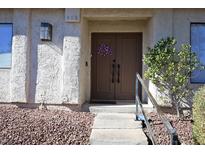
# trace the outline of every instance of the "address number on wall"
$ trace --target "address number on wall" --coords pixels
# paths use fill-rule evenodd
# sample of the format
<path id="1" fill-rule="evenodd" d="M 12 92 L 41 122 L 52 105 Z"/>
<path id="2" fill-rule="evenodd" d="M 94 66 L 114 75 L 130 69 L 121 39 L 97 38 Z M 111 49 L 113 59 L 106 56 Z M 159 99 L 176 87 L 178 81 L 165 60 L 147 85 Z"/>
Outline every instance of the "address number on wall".
<path id="1" fill-rule="evenodd" d="M 65 11 L 65 22 L 80 22 L 80 9 L 78 8 L 66 8 Z"/>

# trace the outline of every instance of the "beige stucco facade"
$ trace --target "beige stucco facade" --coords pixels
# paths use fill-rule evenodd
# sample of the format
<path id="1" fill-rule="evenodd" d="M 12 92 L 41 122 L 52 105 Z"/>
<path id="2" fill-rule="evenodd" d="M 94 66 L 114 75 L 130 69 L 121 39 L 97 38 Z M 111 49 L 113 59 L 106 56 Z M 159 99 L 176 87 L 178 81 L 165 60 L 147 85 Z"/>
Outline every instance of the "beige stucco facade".
<path id="1" fill-rule="evenodd" d="M 38 103 L 44 102 L 50 104 L 81 104 L 90 100 L 91 90 L 91 35 L 92 32 L 143 32 L 143 53 L 146 52 L 147 47 L 152 46 L 160 39 L 169 36 L 173 36 L 177 38 L 178 43 L 190 43 L 190 22 L 205 22 L 205 9 L 79 9 L 80 13 L 80 22 L 69 22 L 65 20 L 65 9 L 0 9 L 0 23 L 13 23 L 12 59 L 12 63 L 11 68 L 7 69 L 0 68 L 0 102 L 9 102 Z M 44 42 L 40 40 L 40 26 L 41 22 L 47 22 L 51 24 L 53 28 L 52 38 L 52 42 Z M 154 85 L 146 80 L 147 85 L 154 96 L 158 98 L 158 93 Z M 146 96 L 143 94 L 143 100 L 146 100 Z M 196 88 L 200 85 L 191 85 Z M 146 68 L 143 64 L 143 72 Z"/>

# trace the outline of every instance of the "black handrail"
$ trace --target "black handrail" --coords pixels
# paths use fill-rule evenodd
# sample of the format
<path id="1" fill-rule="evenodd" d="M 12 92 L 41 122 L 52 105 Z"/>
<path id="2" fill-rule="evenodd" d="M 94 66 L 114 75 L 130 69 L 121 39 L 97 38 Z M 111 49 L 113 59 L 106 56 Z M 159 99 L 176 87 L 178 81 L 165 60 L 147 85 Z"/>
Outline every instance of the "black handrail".
<path id="1" fill-rule="evenodd" d="M 176 132 L 176 129 L 172 127 L 172 126 L 167 118 L 163 116 L 163 112 L 160 109 L 157 103 L 157 102 L 152 95 L 146 86 L 144 82 L 138 73 L 136 75 L 136 120 L 138 119 L 139 111 L 138 106 L 139 106 L 145 119 L 145 121 L 147 128 L 149 132 L 150 138 L 153 144 L 156 144 L 156 141 L 150 125 L 145 113 L 144 109 L 143 108 L 142 102 L 140 101 L 138 93 L 139 91 L 138 86 L 139 88 L 139 81 L 141 84 L 143 89 L 144 89 L 153 105 L 156 109 L 157 114 L 163 123 L 167 130 L 171 140 L 170 139 L 170 144 L 175 145 L 176 145 L 180 144 L 178 140 L 178 136 Z"/>

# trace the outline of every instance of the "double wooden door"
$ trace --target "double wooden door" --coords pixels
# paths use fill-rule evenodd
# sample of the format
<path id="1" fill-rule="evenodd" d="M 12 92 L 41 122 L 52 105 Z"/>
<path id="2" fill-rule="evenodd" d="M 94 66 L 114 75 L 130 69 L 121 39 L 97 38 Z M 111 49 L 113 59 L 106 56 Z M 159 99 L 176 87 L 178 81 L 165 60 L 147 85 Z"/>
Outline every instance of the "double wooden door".
<path id="1" fill-rule="evenodd" d="M 139 72 L 141 75 L 142 61 L 142 33 L 92 33 L 92 44 L 91 75 L 91 99 L 100 100 L 135 100 L 135 90 L 136 72 Z"/>

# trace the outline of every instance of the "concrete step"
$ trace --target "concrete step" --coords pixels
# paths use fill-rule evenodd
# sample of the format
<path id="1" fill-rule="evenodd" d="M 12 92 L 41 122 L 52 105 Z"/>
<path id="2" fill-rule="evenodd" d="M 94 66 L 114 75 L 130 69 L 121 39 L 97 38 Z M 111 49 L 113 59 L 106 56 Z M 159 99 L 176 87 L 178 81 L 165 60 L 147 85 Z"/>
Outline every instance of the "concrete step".
<path id="1" fill-rule="evenodd" d="M 90 144 L 95 145 L 147 145 L 148 143 L 147 139 L 145 136 L 145 135 L 141 129 L 93 129 L 92 134 L 91 132 Z"/>
<path id="2" fill-rule="evenodd" d="M 139 145 L 139 144 L 143 145 L 147 145 L 148 143 L 147 138 L 142 129 L 141 121 L 135 121 L 135 114 L 131 113 L 97 113 L 97 114 L 94 121 L 90 138 L 90 144 L 107 145 L 117 145 L 121 144 L 126 145 Z"/>
<path id="3" fill-rule="evenodd" d="M 120 120 L 118 119 L 122 120 L 135 119 L 135 114 L 131 113 L 125 113 L 121 114 L 117 113 L 99 113 L 101 114 L 97 114 L 96 119 L 98 120 L 99 119 L 114 120 Z"/>
<path id="4" fill-rule="evenodd" d="M 121 103 L 112 105 L 108 104 L 92 104 L 86 103 L 88 104 L 83 104 L 83 109 L 82 107 L 83 111 L 85 111 L 95 113 L 136 113 L 136 106 L 133 102 L 132 104 L 126 103 Z M 146 104 L 142 106 L 148 111 L 152 111 L 153 109 L 153 107 Z"/>
<path id="5" fill-rule="evenodd" d="M 114 105 L 105 105 L 101 104 L 103 105 L 90 105 L 89 107 L 89 111 L 93 113 L 135 113 L 136 111 L 136 106 L 132 104 L 133 105 L 116 105 L 118 104 Z"/>
<path id="6" fill-rule="evenodd" d="M 142 128 L 141 121 L 136 121 L 135 119 L 135 115 L 133 114 L 129 114 L 123 113 L 125 114 L 113 113 L 100 113 L 102 114 L 97 114 L 94 124 L 92 128 L 97 129 L 135 129 Z"/>
<path id="7" fill-rule="evenodd" d="M 101 113 L 99 112 L 108 113 L 135 113 L 136 111 L 135 110 L 137 109 L 130 107 L 124 107 L 123 109 L 120 107 L 90 107 L 89 110 L 90 108 L 90 112 L 95 113 Z"/>

